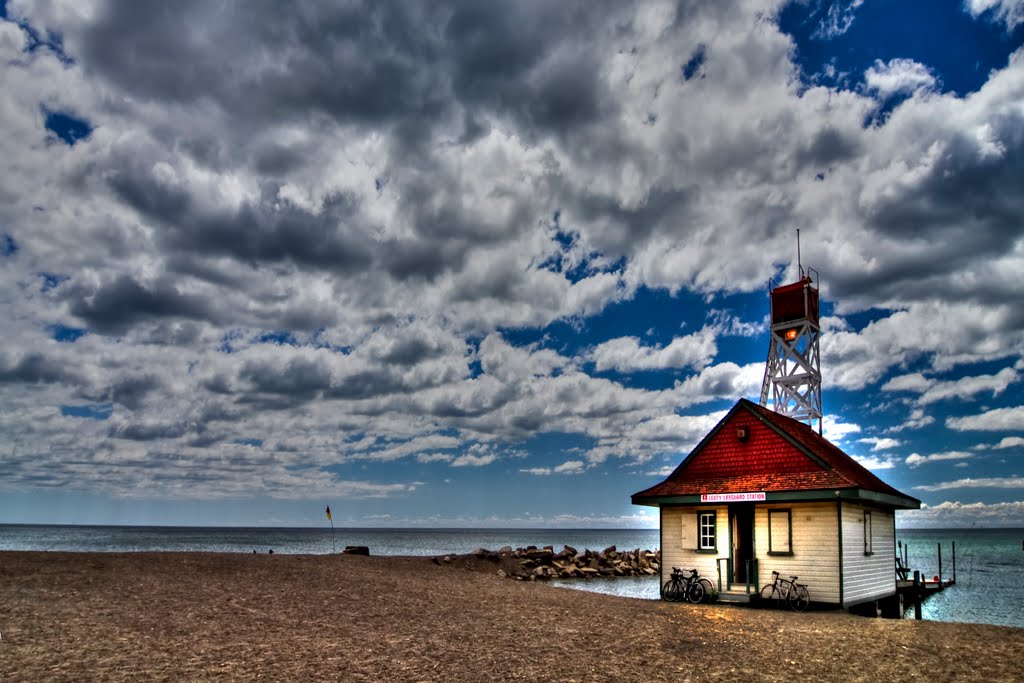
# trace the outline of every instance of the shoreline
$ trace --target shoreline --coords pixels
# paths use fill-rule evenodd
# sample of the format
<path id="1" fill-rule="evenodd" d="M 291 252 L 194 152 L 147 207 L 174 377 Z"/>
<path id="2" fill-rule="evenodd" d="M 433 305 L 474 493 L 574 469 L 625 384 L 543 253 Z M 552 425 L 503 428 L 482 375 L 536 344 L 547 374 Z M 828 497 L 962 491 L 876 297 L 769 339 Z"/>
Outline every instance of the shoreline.
<path id="1" fill-rule="evenodd" d="M 543 583 L 509 581 L 494 574 L 435 564 L 425 557 L 168 552 L 78 553 L 51 551 L 0 551 L 0 680 L 11 681 L 102 679 L 116 681 L 164 679 L 291 680 L 601 680 L 638 675 L 649 680 L 862 681 L 942 675 L 955 680 L 1012 681 L 1019 677 L 1019 653 L 1024 647 L 1024 629 L 967 623 L 870 619 L 837 612 L 795 613 L 717 605 L 674 604 L 556 588 Z"/>

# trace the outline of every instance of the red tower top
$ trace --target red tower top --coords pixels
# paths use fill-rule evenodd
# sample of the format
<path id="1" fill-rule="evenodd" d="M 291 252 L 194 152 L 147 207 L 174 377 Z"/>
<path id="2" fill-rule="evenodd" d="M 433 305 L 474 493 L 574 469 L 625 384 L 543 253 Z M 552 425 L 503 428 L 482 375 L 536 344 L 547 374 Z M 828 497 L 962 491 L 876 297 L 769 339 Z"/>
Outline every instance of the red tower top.
<path id="1" fill-rule="evenodd" d="M 817 325 L 819 320 L 819 295 L 818 288 L 813 286 L 811 277 L 807 276 L 796 282 L 776 287 L 770 291 L 771 307 L 771 322 L 773 326 L 777 324 L 796 320 L 807 319 Z"/>

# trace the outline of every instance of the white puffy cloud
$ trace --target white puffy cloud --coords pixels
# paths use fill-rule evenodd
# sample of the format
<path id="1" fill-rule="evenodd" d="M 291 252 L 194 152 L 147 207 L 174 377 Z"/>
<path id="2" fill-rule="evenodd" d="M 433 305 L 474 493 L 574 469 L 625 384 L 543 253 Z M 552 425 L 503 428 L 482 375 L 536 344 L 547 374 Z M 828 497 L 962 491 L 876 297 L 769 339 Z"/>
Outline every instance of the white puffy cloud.
<path id="1" fill-rule="evenodd" d="M 879 470 L 890 469 L 896 466 L 897 462 L 895 458 L 888 456 L 859 456 L 853 455 L 853 459 L 869 470 Z"/>
<path id="2" fill-rule="evenodd" d="M 976 17 L 990 10 L 997 19 L 1006 23 L 1007 27 L 1011 29 L 1024 22 L 1024 0 L 965 0 L 964 4 L 969 13 Z"/>
<path id="3" fill-rule="evenodd" d="M 1005 368 L 993 375 L 969 376 L 956 380 L 936 383 L 926 389 L 919 398 L 918 402 L 925 405 L 952 398 L 967 399 L 981 393 L 991 392 L 993 396 L 998 396 L 1011 385 L 1019 381 L 1020 376 L 1013 368 Z"/>
<path id="4" fill-rule="evenodd" d="M 886 437 L 867 437 L 856 440 L 860 443 L 867 443 L 872 445 L 872 451 L 885 450 L 890 450 L 899 446 L 903 443 L 900 440 Z"/>
<path id="5" fill-rule="evenodd" d="M 984 528 L 999 527 L 1019 527 L 1024 524 L 1024 501 L 1011 501 L 991 503 L 982 502 L 964 503 L 957 501 L 944 501 L 935 505 L 922 505 L 922 509 L 900 511 L 896 512 L 898 526 L 902 528 L 930 527 L 941 528 L 970 528 L 977 526 Z"/>
<path id="6" fill-rule="evenodd" d="M 834 443 L 840 442 L 850 435 L 861 432 L 861 427 L 855 424 L 843 422 L 830 416 L 824 416 L 822 423 L 822 435 L 828 440 Z"/>
<path id="7" fill-rule="evenodd" d="M 1002 329 L 1015 314 L 1009 305 L 991 307 L 980 311 L 968 304 L 945 304 L 936 302 L 913 306 L 871 323 L 858 332 L 836 331 L 822 337 L 821 346 L 824 383 L 829 385 L 849 389 L 859 389 L 876 382 L 894 368 L 919 358 L 929 358 L 935 371 L 946 371 L 959 364 L 1002 358 L 1019 352 L 1007 340 L 989 331 Z M 1007 369 L 999 376 L 964 382 L 963 389 L 969 391 L 997 390 L 1017 376 Z M 917 374 L 895 378 L 883 388 L 894 391 L 911 391 L 932 386 L 924 376 Z M 944 385 L 935 390 L 940 399 L 952 390 Z M 1015 332 L 1010 336 L 1017 340 L 1020 334 Z"/>
<path id="8" fill-rule="evenodd" d="M 892 433 L 896 433 L 908 430 L 915 430 L 920 429 L 934 423 L 935 419 L 933 416 L 926 414 L 922 408 L 915 408 L 910 411 L 908 418 L 901 424 L 888 430 Z"/>
<path id="9" fill-rule="evenodd" d="M 922 373 L 918 372 L 909 374 L 896 376 L 888 380 L 880 387 L 882 391 L 902 391 L 920 393 L 924 392 L 935 383 L 934 379 L 926 378 Z"/>
<path id="10" fill-rule="evenodd" d="M 706 327 L 691 335 L 675 338 L 666 346 L 643 346 L 637 337 L 622 337 L 603 342 L 595 347 L 590 355 L 598 372 L 612 369 L 622 372 L 676 368 L 691 368 L 695 370 L 701 370 L 709 364 L 717 352 L 714 333 L 710 328 Z"/>
<path id="11" fill-rule="evenodd" d="M 968 478 L 932 484 L 915 485 L 913 489 L 929 492 L 960 489 L 989 488 L 996 489 L 1013 489 L 1024 488 L 1024 477 L 1017 476 L 1004 477 Z"/>
<path id="12" fill-rule="evenodd" d="M 958 431 L 1019 431 L 1024 430 L 1024 406 L 1008 407 L 989 410 L 983 413 L 961 417 L 950 417 L 945 420 L 946 427 Z"/>
<path id="13" fill-rule="evenodd" d="M 533 475 L 542 476 L 550 475 L 552 473 L 552 469 L 549 467 L 534 467 L 530 468 L 523 468 L 518 471 L 529 474 Z"/>
<path id="14" fill-rule="evenodd" d="M 919 90 L 932 88 L 935 84 L 936 80 L 928 67 L 911 59 L 897 58 L 885 63 L 878 60 L 865 73 L 865 82 L 868 89 L 878 92 L 883 97 L 901 93 L 908 94 Z"/>
<path id="15" fill-rule="evenodd" d="M 453 455 L 445 453 L 421 453 L 416 456 L 417 461 L 421 463 L 442 462 L 450 463 L 454 459 Z"/>
<path id="16" fill-rule="evenodd" d="M 974 454 L 964 451 L 946 451 L 927 455 L 922 455 L 917 453 L 913 453 L 906 458 L 904 462 L 910 467 L 916 467 L 924 463 L 929 462 L 956 460 L 965 460 L 974 457 Z"/>
<path id="17" fill-rule="evenodd" d="M 451 467 L 480 467 L 488 465 L 494 462 L 498 456 L 492 452 L 484 455 L 464 454 L 453 459 L 450 464 Z"/>
<path id="18" fill-rule="evenodd" d="M 584 461 L 570 460 L 554 467 L 552 471 L 559 474 L 577 474 L 584 471 Z"/>

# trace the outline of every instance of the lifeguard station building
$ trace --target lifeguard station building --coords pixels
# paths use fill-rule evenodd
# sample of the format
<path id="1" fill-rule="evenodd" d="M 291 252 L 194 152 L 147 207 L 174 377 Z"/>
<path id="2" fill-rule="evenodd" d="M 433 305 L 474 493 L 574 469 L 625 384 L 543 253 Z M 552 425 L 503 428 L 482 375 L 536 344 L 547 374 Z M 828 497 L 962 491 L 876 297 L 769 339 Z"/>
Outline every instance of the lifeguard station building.
<path id="1" fill-rule="evenodd" d="M 742 398 L 662 483 L 632 495 L 633 504 L 660 507 L 662 581 L 668 580 L 672 567 L 695 568 L 718 585 L 719 599 L 749 601 L 777 570 L 785 578 L 795 575 L 807 586 L 812 602 L 838 605 L 846 608 L 896 595 L 895 510 L 920 508 L 920 501 L 892 488 L 821 435 L 821 403 L 818 340 L 818 288 L 802 273 L 799 282 L 772 289 L 771 341 L 760 406 Z M 773 410 L 766 407 L 771 395 Z"/>

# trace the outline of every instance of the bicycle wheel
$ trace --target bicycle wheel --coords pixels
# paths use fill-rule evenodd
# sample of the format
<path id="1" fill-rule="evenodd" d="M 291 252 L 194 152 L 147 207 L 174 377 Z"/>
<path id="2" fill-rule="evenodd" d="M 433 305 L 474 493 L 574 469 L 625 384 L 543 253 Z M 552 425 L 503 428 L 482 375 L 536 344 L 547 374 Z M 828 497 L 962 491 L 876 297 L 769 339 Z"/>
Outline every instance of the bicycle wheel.
<path id="1" fill-rule="evenodd" d="M 780 594 L 776 585 L 774 584 L 768 584 L 763 586 L 760 592 L 761 600 L 763 604 L 767 605 L 769 601 L 777 602 L 780 598 Z"/>
<path id="2" fill-rule="evenodd" d="M 690 602 L 696 604 L 702 602 L 705 596 L 705 590 L 703 585 L 699 581 L 691 583 L 687 596 Z"/>
<path id="3" fill-rule="evenodd" d="M 800 612 L 804 611 L 809 606 L 809 593 L 805 586 L 797 585 L 790 590 L 787 600 L 789 607 L 795 611 Z"/>
<path id="4" fill-rule="evenodd" d="M 704 599 L 710 602 L 714 594 L 714 588 L 712 583 L 708 579 L 704 578 L 700 578 L 698 582 L 704 589 Z"/>
<path id="5" fill-rule="evenodd" d="M 662 585 L 661 592 L 662 599 L 671 602 L 677 602 L 680 598 L 680 587 L 678 581 L 668 580 Z"/>

